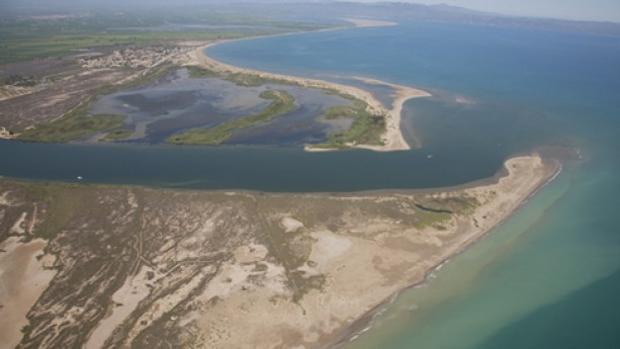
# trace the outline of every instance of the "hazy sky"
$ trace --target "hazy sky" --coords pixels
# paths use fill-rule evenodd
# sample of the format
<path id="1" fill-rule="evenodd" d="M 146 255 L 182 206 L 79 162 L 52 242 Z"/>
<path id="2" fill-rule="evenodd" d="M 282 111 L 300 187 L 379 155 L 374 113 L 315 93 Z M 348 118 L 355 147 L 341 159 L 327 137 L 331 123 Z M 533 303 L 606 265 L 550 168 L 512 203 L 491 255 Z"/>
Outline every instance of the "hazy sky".
<path id="1" fill-rule="evenodd" d="M 403 0 L 410 2 L 429 4 L 434 4 L 443 3 L 480 10 L 516 15 L 539 16 L 546 17 L 579 19 L 604 20 L 620 22 L 620 0 Z M 363 0 L 369 2 L 374 0 Z"/>
<path id="2" fill-rule="evenodd" d="M 620 0 L 344 0 L 344 1 L 367 2 L 379 2 L 383 1 L 404 2 L 427 4 L 446 4 L 484 11 L 515 15 L 571 19 L 609 21 L 620 22 Z M 0 0 L 0 15 L 3 11 L 3 6 L 23 5 L 29 3 L 42 3 L 50 5 L 75 2 L 79 4 L 105 4 L 117 2 L 129 4 L 133 3 L 148 4 L 153 2 L 176 3 L 186 2 L 190 3 L 237 2 L 251 2 L 260 0 Z M 281 1 L 302 2 L 306 0 L 276 0 Z"/>

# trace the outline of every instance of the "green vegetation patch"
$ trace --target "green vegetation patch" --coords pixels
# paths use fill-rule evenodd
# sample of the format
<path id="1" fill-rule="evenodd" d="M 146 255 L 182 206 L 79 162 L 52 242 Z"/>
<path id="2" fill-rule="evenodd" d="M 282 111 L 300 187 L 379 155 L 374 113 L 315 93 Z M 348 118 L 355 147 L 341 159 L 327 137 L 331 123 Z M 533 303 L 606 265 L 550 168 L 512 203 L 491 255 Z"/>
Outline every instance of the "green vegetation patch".
<path id="1" fill-rule="evenodd" d="M 242 33 L 226 32 L 213 33 L 205 32 L 132 32 L 128 33 L 102 33 L 67 35 L 56 35 L 50 36 L 42 35 L 35 37 L 8 37 L 1 47 L 4 53 L 0 57 L 0 64 L 28 61 L 38 58 L 60 57 L 78 53 L 82 50 L 105 47 L 136 46 L 144 46 L 170 44 L 184 40 L 197 40 L 201 41 L 242 38 L 248 35 Z"/>
<path id="2" fill-rule="evenodd" d="M 295 98 L 285 91 L 281 90 L 267 90 L 260 94 L 260 98 L 272 100 L 269 106 L 259 113 L 252 115 L 235 119 L 207 129 L 194 129 L 186 131 L 170 136 L 166 141 L 173 144 L 216 145 L 223 143 L 230 138 L 235 130 L 248 128 L 268 122 L 295 109 Z"/>
<path id="3" fill-rule="evenodd" d="M 386 128 L 384 116 L 373 115 L 367 111 L 367 104 L 361 100 L 353 99 L 351 106 L 332 106 L 321 117 L 327 120 L 332 120 L 340 118 L 350 118 L 354 119 L 351 127 L 347 130 L 330 135 L 325 143 L 317 145 L 317 147 L 330 148 L 346 148 L 353 144 L 383 145 L 382 137 Z M 351 96 L 343 96 L 344 98 L 351 99 Z"/>
<path id="4" fill-rule="evenodd" d="M 220 77 L 220 74 L 212 70 L 203 68 L 204 67 L 195 66 L 191 65 L 193 66 L 185 66 L 189 74 L 190 79 L 191 78 L 201 78 L 216 77 Z"/>
<path id="5" fill-rule="evenodd" d="M 439 231 L 451 218 L 451 214 L 443 212 L 435 212 L 424 210 L 417 210 L 414 217 L 415 221 L 414 226 L 419 229 L 422 229 L 426 227 L 440 227 Z"/>
<path id="6" fill-rule="evenodd" d="M 273 79 L 267 79 L 260 76 L 256 74 L 240 73 L 233 73 L 226 76 L 225 79 L 234 83 L 239 86 L 248 87 L 257 87 L 267 83 L 274 82 L 280 82 Z"/>
<path id="7" fill-rule="evenodd" d="M 44 217 L 39 217 L 38 221 L 39 223 L 33 233 L 35 237 L 51 240 L 63 229 L 72 218 L 77 210 L 83 205 L 83 196 L 84 192 L 80 189 L 72 185 L 42 184 L 33 184 L 25 183 L 25 187 L 33 201 L 39 202 L 43 202 L 45 206 Z"/>
<path id="8" fill-rule="evenodd" d="M 317 23 L 278 21 L 256 16 L 237 15 L 205 8 L 197 9 L 192 6 L 192 10 L 182 9 L 175 11 L 154 9 L 147 11 L 94 11 L 86 17 L 74 17 L 51 19 L 3 18 L 0 28 L 0 64 L 28 61 L 37 58 L 59 57 L 77 53 L 81 50 L 95 48 L 134 45 L 143 46 L 164 44 L 190 40 L 202 41 L 239 38 L 243 37 L 322 29 L 327 25 Z M 197 30 L 169 30 L 164 26 L 168 23 L 183 23 L 215 25 L 217 27 Z M 256 26 L 250 29 L 238 29 L 231 26 L 237 24 Z"/>
<path id="9" fill-rule="evenodd" d="M 453 215 L 467 215 L 473 213 L 479 204 L 476 198 L 464 195 L 455 197 L 439 198 L 425 198 L 414 204 L 417 209 L 414 218 L 415 220 L 414 225 L 421 229 L 429 226 L 439 230 L 446 230 L 446 224 Z"/>
<path id="10" fill-rule="evenodd" d="M 216 77 L 233 83 L 242 87 L 257 87 L 268 83 L 272 83 L 284 85 L 298 85 L 289 80 L 265 78 L 257 74 L 245 73 L 237 72 L 239 73 L 221 73 L 203 67 L 195 66 L 185 66 L 189 73 L 190 78 L 201 78 Z"/>
<path id="11" fill-rule="evenodd" d="M 441 212 L 447 212 L 465 215 L 472 213 L 480 204 L 475 197 L 464 195 L 459 195 L 461 196 L 442 198 L 430 198 L 421 200 L 416 206 L 430 211 Z"/>
<path id="12" fill-rule="evenodd" d="M 90 106 L 92 98 L 90 98 L 60 118 L 48 123 L 40 124 L 33 128 L 25 130 L 18 138 L 22 140 L 44 142 L 66 142 L 74 140 L 81 139 L 98 132 L 102 132 L 114 129 L 119 128 L 123 125 L 125 117 L 122 115 L 109 115 L 105 114 L 91 115 L 87 112 Z"/>
<path id="13" fill-rule="evenodd" d="M 18 139 L 28 141 L 59 143 L 72 141 L 82 139 L 99 132 L 113 131 L 104 138 L 104 140 L 117 140 L 128 137 L 122 128 L 124 124 L 125 116 L 116 114 L 104 114 L 90 115 L 88 111 L 98 96 L 112 93 L 121 90 L 142 85 L 147 84 L 163 76 L 172 70 L 174 66 L 169 64 L 165 64 L 153 68 L 147 73 L 122 85 L 105 85 L 95 90 L 92 96 L 88 98 L 78 106 L 72 110 L 66 113 L 60 118 L 47 123 L 39 124 L 34 128 L 28 129 L 19 135 Z"/>
<path id="14" fill-rule="evenodd" d="M 122 140 L 126 139 L 132 136 L 134 132 L 135 131 L 123 128 L 119 128 L 121 129 L 116 129 L 109 132 L 101 139 L 101 141 L 108 142 L 110 142 Z"/>

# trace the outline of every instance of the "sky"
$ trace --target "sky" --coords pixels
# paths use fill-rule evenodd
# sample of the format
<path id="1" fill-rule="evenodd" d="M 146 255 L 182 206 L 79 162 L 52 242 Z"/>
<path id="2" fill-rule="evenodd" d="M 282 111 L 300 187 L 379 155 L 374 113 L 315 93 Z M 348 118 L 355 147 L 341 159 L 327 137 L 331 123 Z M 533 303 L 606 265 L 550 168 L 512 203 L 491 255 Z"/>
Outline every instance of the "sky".
<path id="1" fill-rule="evenodd" d="M 436 4 L 443 3 L 451 5 L 464 7 L 477 10 L 501 13 L 505 14 L 569 19 L 590 20 L 609 21 L 620 22 L 620 0 L 399 0 L 401 1 L 428 4 Z M 366 2 L 373 2 L 378 0 L 362 0 Z"/>

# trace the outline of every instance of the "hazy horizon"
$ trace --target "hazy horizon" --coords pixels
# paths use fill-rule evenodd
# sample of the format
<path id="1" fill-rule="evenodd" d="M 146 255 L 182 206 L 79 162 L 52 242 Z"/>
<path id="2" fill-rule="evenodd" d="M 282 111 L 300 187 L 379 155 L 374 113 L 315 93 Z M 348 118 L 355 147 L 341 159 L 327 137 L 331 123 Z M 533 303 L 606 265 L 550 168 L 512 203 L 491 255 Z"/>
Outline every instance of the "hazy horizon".
<path id="1" fill-rule="evenodd" d="M 587 3 L 577 0 L 506 0 L 501 2 L 485 0 L 402 0 L 398 1 L 388 0 L 350 0 L 346 1 L 330 0 L 245 0 L 233 1 L 211 0 L 181 0 L 175 2 L 174 6 L 209 4 L 262 3 L 284 2 L 289 3 L 335 2 L 369 3 L 386 3 L 390 2 L 426 5 L 437 5 L 442 4 L 460 7 L 476 11 L 487 12 L 510 16 L 519 16 L 539 18 L 550 18 L 568 20 L 613 22 L 620 23 L 620 2 L 613 0 L 592 0 Z M 166 5 L 170 6 L 169 2 L 161 0 L 80 0 L 60 0 L 52 3 L 42 0 L 0 0 L 0 12 L 9 13 L 13 10 L 46 10 L 50 11 L 55 9 L 65 11 L 69 8 L 77 8 L 121 6 L 157 6 Z"/>
<path id="2" fill-rule="evenodd" d="M 479 0 L 401 0 L 400 2 L 423 4 L 432 5 L 443 4 L 461 7 L 474 10 L 516 16 L 537 17 L 589 21 L 605 21 L 620 22 L 620 2 L 615 0 L 593 0 L 586 2 L 578 0 L 505 0 L 501 1 Z M 394 2 L 391 0 L 358 0 L 354 1 L 367 3 L 378 2 Z"/>

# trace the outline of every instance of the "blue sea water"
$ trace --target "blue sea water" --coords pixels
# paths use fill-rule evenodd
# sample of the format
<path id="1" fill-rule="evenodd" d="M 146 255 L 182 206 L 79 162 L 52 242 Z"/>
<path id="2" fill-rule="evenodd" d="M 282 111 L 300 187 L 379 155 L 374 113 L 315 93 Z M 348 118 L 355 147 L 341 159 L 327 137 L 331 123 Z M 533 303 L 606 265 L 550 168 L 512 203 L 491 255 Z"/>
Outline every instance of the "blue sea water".
<path id="1" fill-rule="evenodd" d="M 423 150 L 434 153 L 476 153 L 478 158 L 530 150 L 537 145 L 558 145 L 578 148 L 584 158 L 580 161 L 567 163 L 560 177 L 544 189 L 515 215 L 480 242 L 436 272 L 426 285 L 404 293 L 375 320 L 373 328 L 347 346 L 355 348 L 620 348 L 620 224 L 616 216 L 620 203 L 620 39 L 589 34 L 438 23 L 406 23 L 398 26 L 290 36 L 225 44 L 210 49 L 210 54 L 229 63 L 278 72 L 324 78 L 359 75 L 425 88 L 435 93 L 435 98 L 408 102 L 404 122 L 423 143 Z M 457 104 L 456 97 L 469 102 Z"/>

